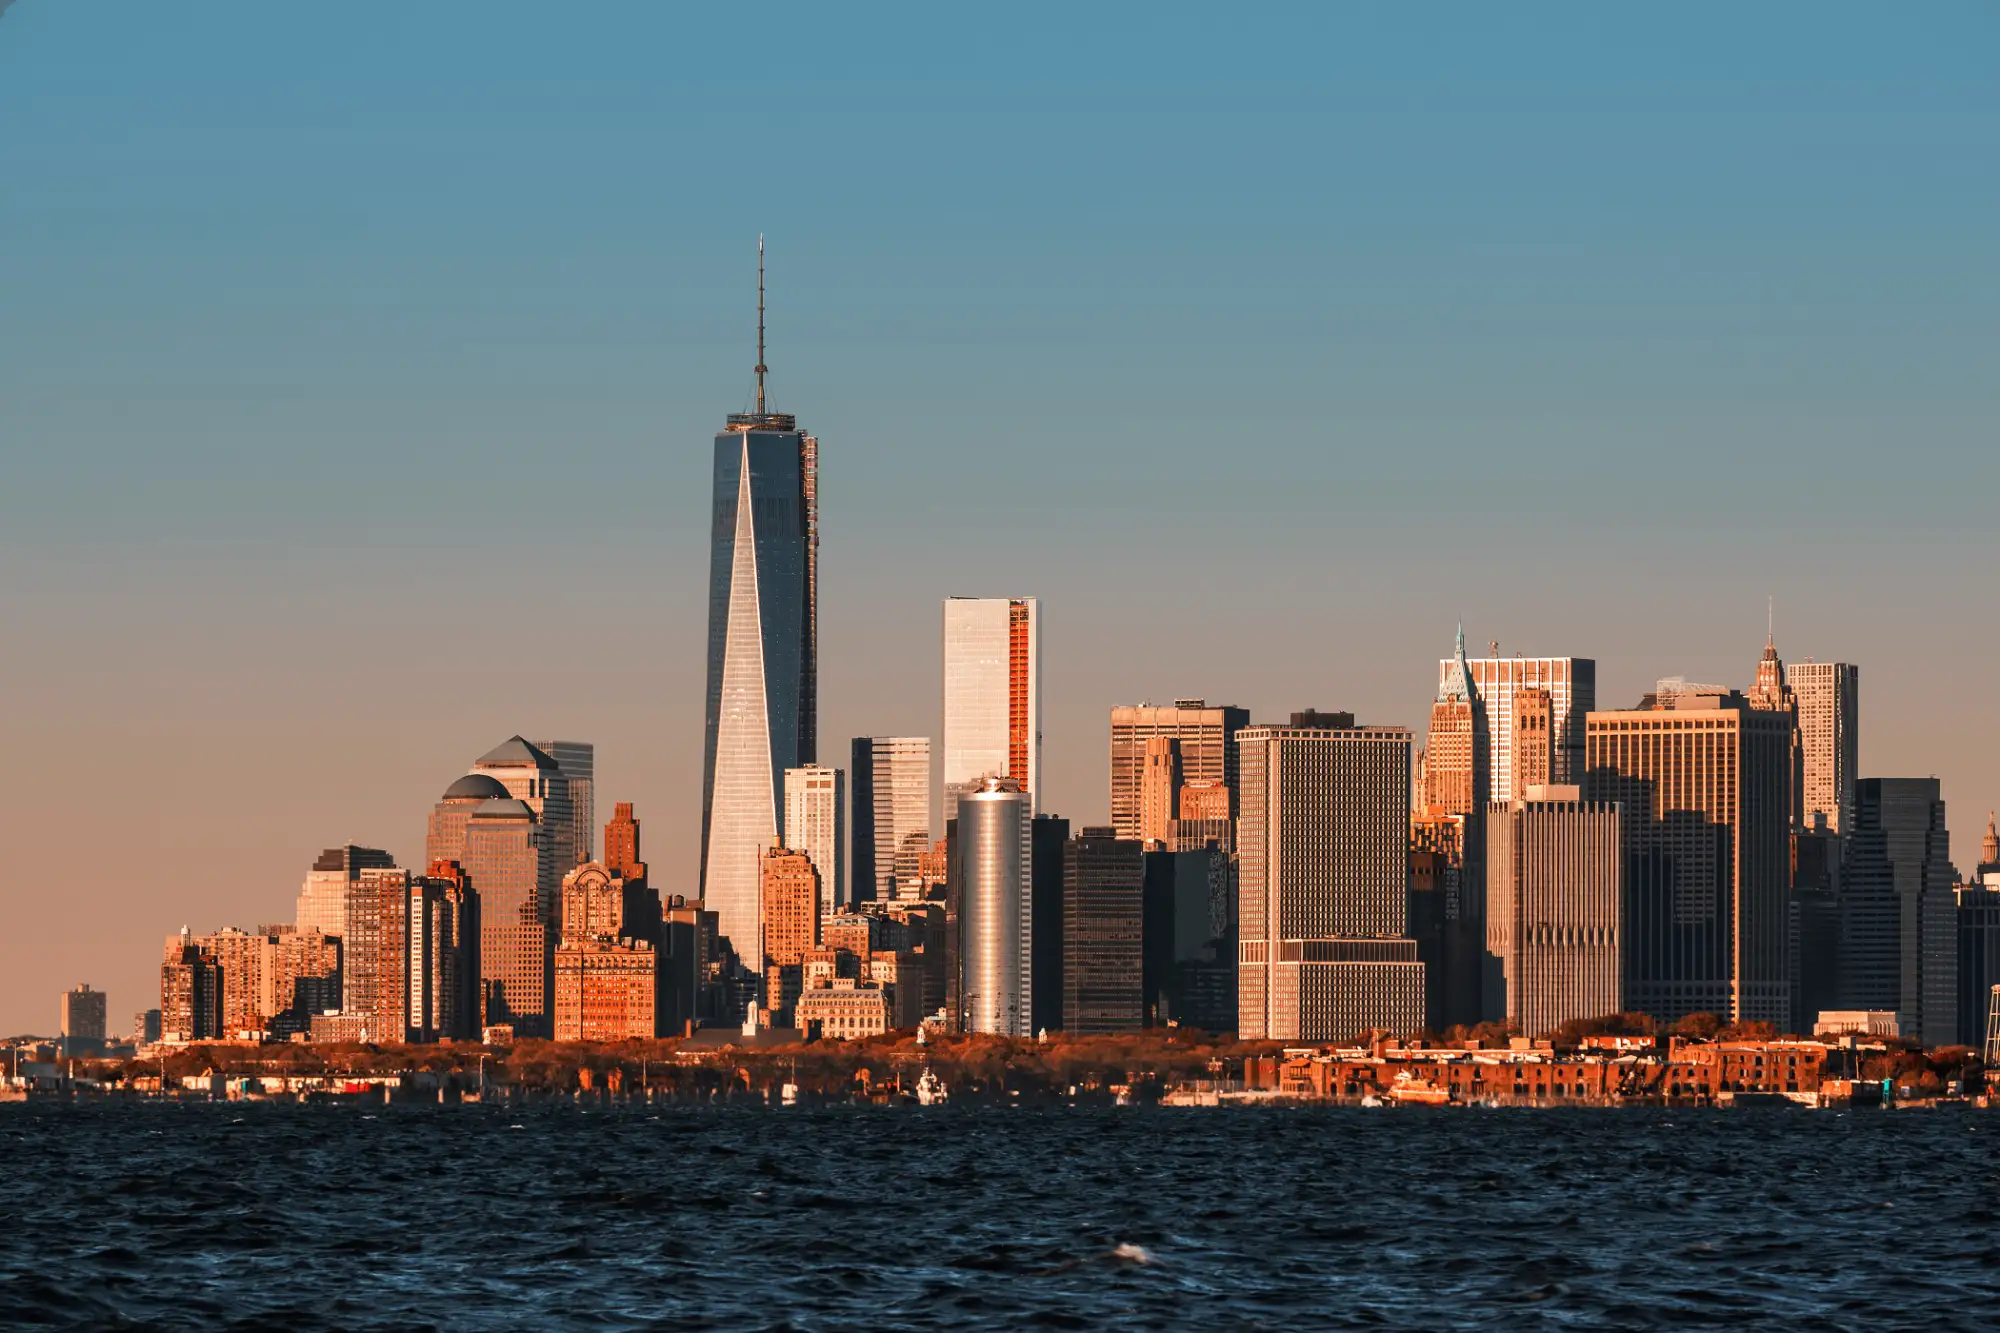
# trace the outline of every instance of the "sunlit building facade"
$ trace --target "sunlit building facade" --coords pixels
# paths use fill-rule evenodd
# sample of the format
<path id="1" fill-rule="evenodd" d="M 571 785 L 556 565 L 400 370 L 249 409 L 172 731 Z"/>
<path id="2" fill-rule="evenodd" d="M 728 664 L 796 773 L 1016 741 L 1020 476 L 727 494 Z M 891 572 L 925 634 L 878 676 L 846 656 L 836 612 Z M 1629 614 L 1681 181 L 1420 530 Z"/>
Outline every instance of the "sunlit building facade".
<path id="1" fill-rule="evenodd" d="M 716 914 L 721 932 L 745 960 L 759 958 L 759 880 L 762 855 L 782 833 L 784 771 L 816 762 L 817 440 L 799 430 L 793 416 L 761 411 L 731 416 L 714 446 L 700 882 L 702 899 Z"/>
<path id="2" fill-rule="evenodd" d="M 930 737 L 856 737 L 851 744 L 852 858 L 852 897 L 859 901 L 915 900 L 923 896 L 921 862 L 932 846 L 932 749 Z"/>
<path id="3" fill-rule="evenodd" d="M 784 846 L 805 853 L 811 860 L 820 884 L 819 914 L 830 915 L 848 904 L 845 874 L 845 775 L 841 769 L 810 765 L 786 770 L 785 780 Z"/>

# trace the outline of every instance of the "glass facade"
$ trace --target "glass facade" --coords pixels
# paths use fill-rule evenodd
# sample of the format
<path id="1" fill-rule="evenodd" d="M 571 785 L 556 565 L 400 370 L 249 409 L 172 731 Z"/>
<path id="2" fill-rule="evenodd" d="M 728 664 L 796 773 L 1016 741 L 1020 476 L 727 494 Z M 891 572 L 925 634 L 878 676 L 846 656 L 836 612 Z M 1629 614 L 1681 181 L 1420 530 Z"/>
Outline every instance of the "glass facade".
<path id="1" fill-rule="evenodd" d="M 921 882 L 918 861 L 931 848 L 931 743 L 929 737 L 858 737 L 852 741 L 853 868 L 852 893 L 856 900 L 888 901 L 921 896 Z"/>
<path id="2" fill-rule="evenodd" d="M 942 777 L 947 812 L 953 808 L 954 798 L 989 776 L 1011 776 L 1033 800 L 1040 788 L 1039 633 L 1038 602 L 1031 598 L 953 598 L 944 603 L 943 650 L 944 731 Z"/>
<path id="3" fill-rule="evenodd" d="M 816 441 L 793 428 L 792 418 L 770 413 L 736 421 L 715 440 L 704 776 L 701 888 L 703 900 L 741 958 L 762 958 L 759 860 L 780 833 L 784 772 L 814 760 L 816 617 Z"/>

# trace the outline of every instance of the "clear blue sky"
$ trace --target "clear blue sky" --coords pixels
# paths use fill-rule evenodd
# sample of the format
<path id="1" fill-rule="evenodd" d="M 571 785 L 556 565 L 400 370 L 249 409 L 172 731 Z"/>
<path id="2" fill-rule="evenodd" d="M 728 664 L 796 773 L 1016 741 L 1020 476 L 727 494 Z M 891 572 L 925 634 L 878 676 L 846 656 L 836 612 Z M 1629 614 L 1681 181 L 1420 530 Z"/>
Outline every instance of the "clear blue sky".
<path id="1" fill-rule="evenodd" d="M 2000 792 L 1992 587 L 2000 347 L 2000 11 L 1990 5 L 1041 7 L 18 3 L 0 15 L 0 866 L 0 1031 L 53 1028 L 56 991 L 81 979 L 110 990 L 117 1027 L 150 996 L 166 931 L 285 919 L 312 853 L 349 837 L 417 858 L 428 803 L 474 756 L 514 731 L 597 740 L 604 802 L 636 799 L 665 889 L 690 890 L 695 861 L 708 438 L 749 393 L 755 235 L 770 236 L 774 393 L 824 440 L 826 610 L 822 753 L 838 757 L 852 733 L 936 731 L 938 599 L 950 592 L 1044 598 L 1049 803 L 1083 820 L 1104 812 L 1106 707 L 1197 692 L 1271 715 L 1310 705 L 1418 727 L 1454 622 L 1510 651 L 1596 655 L 1606 704 L 1625 704 L 1659 674 L 1747 682 L 1775 594 L 1781 651 L 1863 664 L 1866 771 L 1943 776 L 1961 865 Z"/>

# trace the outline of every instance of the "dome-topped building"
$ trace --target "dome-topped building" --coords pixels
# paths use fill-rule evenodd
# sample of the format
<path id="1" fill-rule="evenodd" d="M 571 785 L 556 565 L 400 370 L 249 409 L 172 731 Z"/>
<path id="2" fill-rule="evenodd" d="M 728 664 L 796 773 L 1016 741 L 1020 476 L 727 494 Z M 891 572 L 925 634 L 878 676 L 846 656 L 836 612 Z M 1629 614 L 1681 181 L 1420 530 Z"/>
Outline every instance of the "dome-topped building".
<path id="1" fill-rule="evenodd" d="M 441 799 L 447 801 L 482 801 L 508 797 L 510 793 L 504 784 L 488 774 L 474 772 L 459 777 L 446 788 Z"/>

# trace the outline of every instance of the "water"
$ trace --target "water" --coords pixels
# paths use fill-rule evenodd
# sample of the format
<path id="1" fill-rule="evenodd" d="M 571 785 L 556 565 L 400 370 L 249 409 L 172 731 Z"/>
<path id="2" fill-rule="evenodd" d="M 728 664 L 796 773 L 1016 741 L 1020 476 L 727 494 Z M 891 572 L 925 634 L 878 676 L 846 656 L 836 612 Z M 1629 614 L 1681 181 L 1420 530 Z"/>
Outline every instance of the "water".
<path id="1" fill-rule="evenodd" d="M 509 1327 L 619 1329 L 1562 1327 L 1765 1326 L 1991 1328 L 2000 1309 L 2000 1118 L 1977 1113 L 1689 1111 L 799 1109 L 622 1111 L 130 1105 L 0 1107 L 0 1326 L 332 1329 Z"/>

